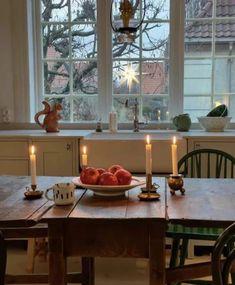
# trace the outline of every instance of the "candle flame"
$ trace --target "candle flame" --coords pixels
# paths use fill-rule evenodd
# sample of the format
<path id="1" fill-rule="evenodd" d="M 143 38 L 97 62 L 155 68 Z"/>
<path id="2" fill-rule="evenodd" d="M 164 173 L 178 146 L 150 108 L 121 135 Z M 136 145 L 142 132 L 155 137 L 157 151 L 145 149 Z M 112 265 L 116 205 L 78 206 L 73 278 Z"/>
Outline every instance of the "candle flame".
<path id="1" fill-rule="evenodd" d="M 35 154 L 35 146 L 33 144 L 31 147 L 31 154 Z"/>
<path id="2" fill-rule="evenodd" d="M 173 144 L 176 144 L 176 136 L 173 136 Z"/>
<path id="3" fill-rule="evenodd" d="M 87 152 L 87 147 L 85 146 L 83 146 L 83 154 L 86 154 Z"/>
<path id="4" fill-rule="evenodd" d="M 147 134 L 146 139 L 147 144 L 150 144 L 150 136 L 148 135 Z"/>

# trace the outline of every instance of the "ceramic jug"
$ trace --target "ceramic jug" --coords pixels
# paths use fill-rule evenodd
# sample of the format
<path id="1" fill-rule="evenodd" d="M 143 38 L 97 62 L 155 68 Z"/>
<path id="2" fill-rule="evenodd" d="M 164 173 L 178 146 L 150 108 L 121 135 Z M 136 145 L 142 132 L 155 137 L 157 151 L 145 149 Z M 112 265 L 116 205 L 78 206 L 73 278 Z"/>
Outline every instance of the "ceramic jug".
<path id="1" fill-rule="evenodd" d="M 189 114 L 185 113 L 186 114 L 181 114 L 177 116 L 176 115 L 173 119 L 173 123 L 175 126 L 177 131 L 188 131 L 191 125 L 191 120 Z"/>
<path id="2" fill-rule="evenodd" d="M 46 130 L 46 132 L 59 132 L 58 121 L 59 120 L 61 119 L 60 111 L 62 110 L 62 107 L 60 103 L 55 103 L 52 107 L 47 101 L 43 101 L 44 108 L 45 109 L 41 111 L 37 113 L 36 113 L 34 118 L 36 123 L 42 128 Z M 42 124 L 39 120 L 39 118 L 42 114 L 43 115 L 45 116 L 43 122 Z"/>

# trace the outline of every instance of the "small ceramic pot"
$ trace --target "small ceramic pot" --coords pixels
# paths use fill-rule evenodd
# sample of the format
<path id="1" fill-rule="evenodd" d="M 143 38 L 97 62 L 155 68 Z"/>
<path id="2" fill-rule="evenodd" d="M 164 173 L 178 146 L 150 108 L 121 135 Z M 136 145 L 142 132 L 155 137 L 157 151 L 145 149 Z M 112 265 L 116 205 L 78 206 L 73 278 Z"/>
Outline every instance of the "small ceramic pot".
<path id="1" fill-rule="evenodd" d="M 190 128 L 191 124 L 191 120 L 189 114 L 185 113 L 186 114 L 181 114 L 177 116 L 176 115 L 173 119 L 173 123 L 175 126 L 177 131 L 188 131 Z"/>

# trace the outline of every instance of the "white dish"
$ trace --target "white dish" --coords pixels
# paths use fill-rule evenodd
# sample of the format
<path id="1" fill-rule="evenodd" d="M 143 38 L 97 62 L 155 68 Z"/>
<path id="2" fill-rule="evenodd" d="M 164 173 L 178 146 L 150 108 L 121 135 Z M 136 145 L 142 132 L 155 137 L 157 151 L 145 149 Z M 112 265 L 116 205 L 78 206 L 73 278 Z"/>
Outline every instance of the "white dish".
<path id="1" fill-rule="evenodd" d="M 137 177 L 132 177 L 132 180 L 130 185 L 105 186 L 101 185 L 93 185 L 83 184 L 80 179 L 79 177 L 76 177 L 72 179 L 72 181 L 75 185 L 88 189 L 92 190 L 96 195 L 103 196 L 117 196 L 124 195 L 126 191 L 138 186 L 145 184 L 145 183 L 144 179 L 140 179 Z"/>
<path id="2" fill-rule="evenodd" d="M 230 121 L 231 119 L 231 117 L 212 117 L 202 116 L 197 118 L 200 124 L 205 130 L 205 131 L 210 132 L 220 132 L 224 131 L 224 130 Z"/>

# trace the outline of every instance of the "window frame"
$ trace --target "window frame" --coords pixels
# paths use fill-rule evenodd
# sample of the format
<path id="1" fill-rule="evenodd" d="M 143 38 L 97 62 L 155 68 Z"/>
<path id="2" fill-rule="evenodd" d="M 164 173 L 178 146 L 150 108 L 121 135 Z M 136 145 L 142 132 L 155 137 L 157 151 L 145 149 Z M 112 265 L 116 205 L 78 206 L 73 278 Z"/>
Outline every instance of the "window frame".
<path id="1" fill-rule="evenodd" d="M 184 77 L 185 45 L 184 39 L 185 17 L 185 0 L 170 0 L 170 38 L 169 61 L 170 68 L 169 71 L 169 103 L 168 110 L 170 114 L 170 121 L 168 122 L 156 121 L 149 124 L 148 128 L 154 127 L 163 128 L 168 128 L 171 123 L 171 120 L 174 116 L 184 112 Z M 111 110 L 113 97 L 112 94 L 112 33 L 109 15 L 111 0 L 97 0 L 97 26 L 98 34 L 97 38 L 98 62 L 98 74 L 99 78 L 98 83 L 98 102 L 99 116 L 106 124 L 108 121 L 108 115 Z M 42 86 L 40 83 L 43 79 L 41 62 L 42 56 L 42 52 L 36 43 L 39 42 L 41 36 L 40 17 L 40 1 L 34 0 L 32 3 L 33 22 L 32 20 L 33 33 L 35 36 L 33 40 L 34 46 L 33 66 L 34 70 L 34 79 L 29 81 L 35 86 L 30 90 L 33 91 L 34 95 L 30 105 L 31 121 L 33 121 L 33 115 L 42 108 Z M 71 122 L 69 123 L 62 123 L 66 125 L 75 124 L 81 126 L 83 125 L 89 128 L 94 125 L 94 122 Z M 132 127 L 130 123 L 122 123 L 121 127 L 131 128 Z M 199 126 L 196 122 L 192 125 Z M 214 81 L 212 80 L 211 84 L 214 85 Z M 213 93 L 211 92 L 210 96 L 212 97 Z M 98 33 L 101 29 L 102 33 Z"/>
<path id="2" fill-rule="evenodd" d="M 113 98 L 112 93 L 112 33 L 109 15 L 111 3 L 111 0 L 97 0 L 97 30 L 98 68 L 98 102 L 99 116 L 101 117 L 103 122 L 108 122 L 108 115 L 112 108 L 112 102 Z M 170 117 L 183 112 L 183 79 L 184 41 L 181 40 L 184 38 L 184 19 L 180 19 L 181 15 L 184 15 L 184 0 L 174 1 L 175 0 L 170 0 L 170 40 L 169 61 L 170 67 L 171 65 L 169 76 L 169 107 Z M 43 99 L 42 93 L 43 81 L 42 58 L 42 49 L 36 44 L 41 42 L 40 11 L 40 1 L 33 1 L 32 4 L 33 23 L 32 27 L 35 37 L 33 38 L 34 48 L 34 59 L 33 63 L 34 75 L 34 80 L 30 81 L 34 83 L 34 88 L 30 89 L 34 91 L 34 96 L 32 97 L 31 110 L 32 115 L 41 109 L 42 105 L 41 103 Z M 84 124 L 88 126 L 93 123 L 89 122 L 75 123 L 79 125 Z M 161 125 L 165 123 L 161 122 L 152 122 L 152 124 L 157 124 Z M 124 123 L 124 125 L 131 125 L 128 123 Z M 31 115 L 31 120 L 33 119 Z"/>

